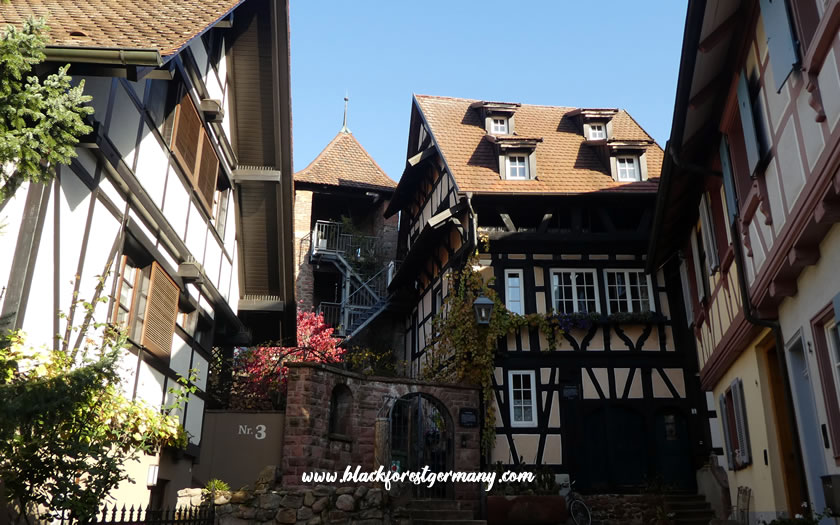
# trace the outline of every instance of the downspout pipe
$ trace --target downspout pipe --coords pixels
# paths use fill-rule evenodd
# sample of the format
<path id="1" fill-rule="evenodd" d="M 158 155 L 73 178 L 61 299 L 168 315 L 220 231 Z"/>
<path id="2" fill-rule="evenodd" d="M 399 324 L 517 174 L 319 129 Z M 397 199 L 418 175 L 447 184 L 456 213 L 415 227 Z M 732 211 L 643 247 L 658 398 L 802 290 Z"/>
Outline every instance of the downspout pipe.
<path id="1" fill-rule="evenodd" d="M 736 219 L 730 225 L 732 238 L 736 240 L 733 244 L 740 291 L 741 295 L 744 315 L 747 322 L 756 326 L 770 328 L 773 332 L 775 339 L 776 352 L 778 364 L 783 380 L 785 402 L 788 414 L 788 419 L 787 423 L 792 430 L 793 451 L 797 474 L 805 497 L 809 494 L 807 478 L 805 473 L 798 427 L 795 414 L 792 390 L 785 357 L 785 345 L 781 327 L 778 319 L 766 319 L 758 317 L 754 312 L 754 308 L 750 299 L 744 263 L 743 246 L 737 239 L 741 239 Z M 736 209 L 735 219 L 740 217 Z"/>
<path id="2" fill-rule="evenodd" d="M 796 420 L 791 386 L 784 354 L 785 350 L 784 340 L 780 324 L 777 319 L 768 319 L 757 317 L 749 293 L 744 263 L 743 246 L 737 239 L 741 239 L 738 223 L 740 213 L 737 205 L 734 214 L 734 221 L 727 218 L 733 243 L 736 270 L 738 274 L 739 289 L 741 296 L 745 320 L 752 325 L 771 329 L 774 335 L 778 365 L 783 379 L 786 409 L 788 413 L 788 419 L 787 423 L 792 430 L 793 452 L 798 477 L 805 494 L 808 495 L 808 486 L 802 458 L 798 427 Z M 675 165 L 685 171 L 703 176 L 722 178 L 722 173 L 698 165 L 682 162 L 676 151 L 671 150 L 671 156 Z"/>

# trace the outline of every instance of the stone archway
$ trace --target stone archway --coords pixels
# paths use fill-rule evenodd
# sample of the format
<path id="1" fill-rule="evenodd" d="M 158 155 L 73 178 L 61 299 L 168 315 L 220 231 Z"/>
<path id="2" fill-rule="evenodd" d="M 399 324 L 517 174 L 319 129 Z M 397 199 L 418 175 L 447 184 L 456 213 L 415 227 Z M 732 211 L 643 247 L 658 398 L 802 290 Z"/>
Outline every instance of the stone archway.
<path id="1" fill-rule="evenodd" d="M 444 472 L 454 470 L 454 424 L 451 416 L 445 405 L 438 399 L 426 393 L 416 392 L 407 394 L 395 400 L 390 410 L 390 434 L 389 445 L 391 466 L 400 470 L 418 472 L 427 467 L 430 472 Z M 454 490 L 451 483 L 437 483 L 430 488 L 422 485 L 414 485 L 414 496 L 420 498 L 454 498 Z"/>

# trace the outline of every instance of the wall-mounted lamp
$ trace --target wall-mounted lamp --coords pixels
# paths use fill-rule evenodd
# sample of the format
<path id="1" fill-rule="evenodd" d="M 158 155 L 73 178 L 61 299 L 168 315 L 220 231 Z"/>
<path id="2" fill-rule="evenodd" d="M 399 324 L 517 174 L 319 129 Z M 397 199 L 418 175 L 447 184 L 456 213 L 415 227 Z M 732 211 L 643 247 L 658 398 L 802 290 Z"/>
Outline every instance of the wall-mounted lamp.
<path id="1" fill-rule="evenodd" d="M 492 300 L 487 297 L 482 295 L 475 299 L 473 305 L 475 310 L 476 322 L 480 325 L 487 325 L 490 323 L 490 319 L 494 303 Z"/>
<path id="2" fill-rule="evenodd" d="M 147 487 L 153 487 L 157 485 L 159 470 L 159 465 L 149 465 L 147 473 Z"/>

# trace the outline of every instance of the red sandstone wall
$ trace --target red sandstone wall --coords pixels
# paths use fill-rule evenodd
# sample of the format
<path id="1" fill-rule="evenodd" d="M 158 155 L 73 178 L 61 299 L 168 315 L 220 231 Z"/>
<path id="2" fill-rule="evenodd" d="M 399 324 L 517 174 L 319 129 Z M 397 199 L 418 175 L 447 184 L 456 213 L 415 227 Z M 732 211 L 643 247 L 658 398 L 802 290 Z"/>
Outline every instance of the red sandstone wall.
<path id="1" fill-rule="evenodd" d="M 376 417 L 388 417 L 387 411 L 380 412 L 386 401 L 386 396 L 399 397 L 412 393 L 424 393 L 438 399 L 449 411 L 454 427 L 454 470 L 459 471 L 478 471 L 480 464 L 480 437 L 478 428 L 462 428 L 458 423 L 458 409 L 465 407 L 479 408 L 479 394 L 477 389 L 464 387 L 435 385 L 402 378 L 368 377 L 321 365 L 306 363 L 290 363 L 289 368 L 283 459 L 283 487 L 301 487 L 301 473 L 318 470 L 343 472 L 347 465 L 360 465 L 363 472 L 376 470 L 380 465 L 374 464 L 375 442 L 374 436 Z M 330 399 L 332 391 L 337 384 L 345 384 L 353 393 L 350 440 L 331 438 L 328 434 Z M 473 484 L 455 484 L 455 499 L 463 500 L 467 507 L 477 504 L 479 487 Z M 466 448 L 461 447 L 462 436 L 466 437 Z"/>

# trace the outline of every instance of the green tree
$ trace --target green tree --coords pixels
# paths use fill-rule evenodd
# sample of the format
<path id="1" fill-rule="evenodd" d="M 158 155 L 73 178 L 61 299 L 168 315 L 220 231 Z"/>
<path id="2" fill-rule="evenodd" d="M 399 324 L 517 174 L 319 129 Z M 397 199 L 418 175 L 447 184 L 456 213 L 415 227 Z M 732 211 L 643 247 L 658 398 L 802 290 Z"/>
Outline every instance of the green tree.
<path id="1" fill-rule="evenodd" d="M 27 19 L 20 29 L 9 24 L 0 36 L 0 203 L 10 197 L 23 182 L 46 182 L 52 179 L 55 165 L 69 163 L 76 155 L 75 148 L 79 137 L 90 132 L 91 128 L 84 123 L 84 118 L 93 113 L 93 108 L 83 105 L 92 98 L 83 94 L 84 82 L 72 87 L 67 64 L 41 80 L 33 73 L 33 68 L 45 59 L 44 49 L 47 42 L 47 27 L 42 19 Z"/>
<path id="2" fill-rule="evenodd" d="M 28 516 L 60 515 L 68 513 L 82 521 L 92 518 L 111 490 L 128 477 L 124 469 L 125 463 L 143 453 L 152 453 L 165 446 L 185 448 L 187 436 L 173 412 L 194 387 L 178 389 L 175 404 L 163 411 L 140 402 L 128 400 L 122 393 L 119 359 L 127 340 L 124 332 L 110 325 L 94 323 L 85 331 L 80 348 L 60 344 L 58 350 L 28 346 L 23 335 L 17 332 L 0 335 L 0 491 L 12 521 L 28 521 Z M 82 303 L 90 315 L 94 310 L 94 304 Z"/>

